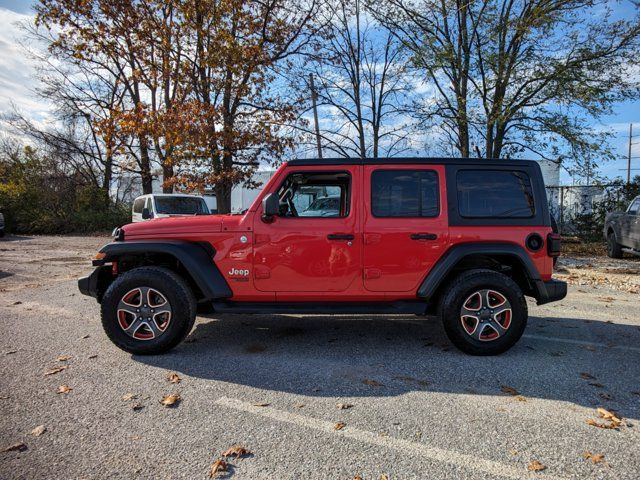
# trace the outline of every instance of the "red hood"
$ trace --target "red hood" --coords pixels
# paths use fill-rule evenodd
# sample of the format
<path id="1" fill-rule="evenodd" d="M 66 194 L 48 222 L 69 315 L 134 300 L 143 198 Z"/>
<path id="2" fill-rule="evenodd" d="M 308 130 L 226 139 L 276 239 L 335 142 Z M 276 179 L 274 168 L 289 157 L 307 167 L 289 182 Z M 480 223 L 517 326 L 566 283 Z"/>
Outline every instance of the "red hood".
<path id="1" fill-rule="evenodd" d="M 237 229 L 242 221 L 245 217 L 241 215 L 203 215 L 199 216 L 160 218 L 142 222 L 128 224 L 122 227 L 125 233 L 125 239 L 169 237 L 195 234 L 197 235 L 218 233 L 224 231 L 233 231 Z"/>

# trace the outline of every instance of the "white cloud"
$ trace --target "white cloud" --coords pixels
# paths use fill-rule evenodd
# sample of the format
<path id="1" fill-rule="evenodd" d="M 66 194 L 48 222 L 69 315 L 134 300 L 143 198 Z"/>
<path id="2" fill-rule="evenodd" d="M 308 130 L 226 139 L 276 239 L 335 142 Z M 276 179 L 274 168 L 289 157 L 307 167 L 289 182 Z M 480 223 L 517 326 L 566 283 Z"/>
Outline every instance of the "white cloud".
<path id="1" fill-rule="evenodd" d="M 28 52 L 23 43 L 25 34 L 21 29 L 19 25 L 33 20 L 33 15 L 21 14 L 0 7 L 0 113 L 11 111 L 14 105 L 25 115 L 37 122 L 44 122 L 49 118 L 50 108 L 47 102 L 37 97 L 34 92 L 38 84 L 36 74 L 35 61 L 29 57 Z"/>

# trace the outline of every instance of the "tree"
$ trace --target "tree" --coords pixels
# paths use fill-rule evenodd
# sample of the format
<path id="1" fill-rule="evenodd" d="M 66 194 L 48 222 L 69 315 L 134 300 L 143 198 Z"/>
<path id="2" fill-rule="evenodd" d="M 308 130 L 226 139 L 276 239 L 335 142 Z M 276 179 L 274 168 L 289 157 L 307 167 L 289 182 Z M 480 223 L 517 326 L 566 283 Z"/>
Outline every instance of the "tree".
<path id="1" fill-rule="evenodd" d="M 320 107 L 324 107 L 325 121 L 321 128 L 321 139 L 325 149 L 339 156 L 360 158 L 386 156 L 402 153 L 408 149 L 408 140 L 411 130 L 403 115 L 406 111 L 410 89 L 410 81 L 405 52 L 397 38 L 374 23 L 362 13 L 360 0 L 349 2 L 341 0 L 335 2 L 330 16 L 322 20 L 324 43 L 307 67 L 314 80 Z M 309 92 L 312 87 L 307 83 L 304 87 Z"/>
<path id="2" fill-rule="evenodd" d="M 183 8 L 193 47 L 189 53 L 189 69 L 194 92 L 193 109 L 195 120 L 189 124 L 184 147 L 195 161 L 192 171 L 182 176 L 183 184 L 188 188 L 201 188 L 206 184 L 215 185 L 218 211 L 225 214 L 231 210 L 231 190 L 234 185 L 248 181 L 261 160 L 276 161 L 293 145 L 293 136 L 283 134 L 283 126 L 297 119 L 296 109 L 299 101 L 278 90 L 277 78 L 282 71 L 291 68 L 294 58 L 302 53 L 310 44 L 313 38 L 312 20 L 320 7 L 316 0 L 305 2 L 285 0 L 256 1 L 236 0 L 185 1 Z"/>
<path id="3" fill-rule="evenodd" d="M 419 112 L 424 122 L 438 126 L 463 158 L 473 154 L 488 158 L 497 158 L 525 152 L 556 161 L 571 159 L 578 160 L 612 157 L 606 145 L 606 135 L 589 127 L 589 121 L 610 112 L 613 102 L 637 97 L 639 84 L 632 72 L 633 64 L 628 60 L 637 56 L 640 31 L 640 16 L 617 21 L 605 0 L 486 0 L 471 2 L 456 0 L 390 0 L 383 2 L 369 0 L 370 11 L 411 50 L 413 64 L 425 74 L 436 90 L 433 100 Z"/>

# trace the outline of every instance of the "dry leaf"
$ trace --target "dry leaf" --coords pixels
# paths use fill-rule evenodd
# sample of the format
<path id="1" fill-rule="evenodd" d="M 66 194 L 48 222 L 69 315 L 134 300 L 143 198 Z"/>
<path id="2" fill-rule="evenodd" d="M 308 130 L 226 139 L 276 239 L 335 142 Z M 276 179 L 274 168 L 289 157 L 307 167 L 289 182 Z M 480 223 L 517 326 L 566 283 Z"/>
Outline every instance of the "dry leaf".
<path id="1" fill-rule="evenodd" d="M 340 430 L 342 429 L 347 425 L 343 422 L 339 422 L 335 424 L 334 427 L 335 430 Z"/>
<path id="2" fill-rule="evenodd" d="M 172 372 L 168 374 L 167 375 L 167 380 L 171 383 L 176 384 L 181 382 L 181 379 L 176 372 Z"/>
<path id="3" fill-rule="evenodd" d="M 40 425 L 36 427 L 30 432 L 31 434 L 32 435 L 37 437 L 41 435 L 47 431 L 47 429 L 44 425 Z"/>
<path id="4" fill-rule="evenodd" d="M 521 394 L 514 388 L 509 386 L 503 386 L 505 385 L 501 386 L 501 391 L 504 393 L 506 393 L 513 396 L 517 396 Z"/>
<path id="5" fill-rule="evenodd" d="M 73 390 L 74 389 L 70 387 L 67 385 L 62 385 L 58 387 L 57 393 L 60 394 L 66 394 Z"/>
<path id="6" fill-rule="evenodd" d="M 583 454 L 583 458 L 589 460 L 594 464 L 602 463 L 604 460 L 604 455 L 602 454 L 592 454 L 591 452 L 585 451 Z"/>
<path id="7" fill-rule="evenodd" d="M 130 393 L 126 393 L 128 394 L 123 395 L 122 400 L 125 401 L 129 401 L 138 398 L 138 394 Z"/>
<path id="8" fill-rule="evenodd" d="M 616 414 L 598 406 L 597 411 L 599 417 L 603 419 L 609 423 L 604 423 L 591 419 L 587 419 L 586 423 L 592 426 L 605 429 L 617 429 L 622 423 L 621 418 L 617 417 Z"/>
<path id="9" fill-rule="evenodd" d="M 270 403 L 263 402 L 261 403 L 254 403 L 253 406 L 260 407 L 266 407 L 270 405 Z"/>
<path id="10" fill-rule="evenodd" d="M 229 448 L 224 452 L 222 454 L 223 457 L 230 457 L 241 458 L 245 456 L 252 455 L 252 452 L 245 448 L 239 445 L 234 445 Z"/>
<path id="11" fill-rule="evenodd" d="M 16 443 L 7 447 L 2 450 L 2 452 L 6 452 L 17 451 L 22 452 L 26 450 L 28 448 L 26 444 L 19 442 L 21 443 Z"/>
<path id="12" fill-rule="evenodd" d="M 389 480 L 389 477 L 385 474 L 381 474 L 379 478 L 379 480 Z"/>
<path id="13" fill-rule="evenodd" d="M 353 407 L 354 406 L 353 404 L 345 403 L 339 403 L 336 405 L 338 409 L 348 409 Z"/>
<path id="14" fill-rule="evenodd" d="M 220 459 L 218 459 L 211 465 L 210 470 L 210 477 L 213 478 L 217 477 L 219 474 L 227 472 L 227 464 L 224 460 Z"/>
<path id="15" fill-rule="evenodd" d="M 610 400 L 612 399 L 612 395 L 607 393 L 598 393 L 598 396 L 605 400 Z"/>
<path id="16" fill-rule="evenodd" d="M 8 350 L 10 351 L 6 351 L 5 350 L 4 355 L 9 355 L 17 353 L 17 350 Z"/>
<path id="17" fill-rule="evenodd" d="M 164 396 L 160 402 L 163 406 L 168 407 L 173 407 L 178 405 L 181 400 L 180 394 L 174 393 L 173 394 L 169 394 Z"/>
<path id="18" fill-rule="evenodd" d="M 596 382 L 590 382 L 589 385 L 598 388 L 604 388 L 604 385 L 600 383 Z"/>
<path id="19" fill-rule="evenodd" d="M 63 371 L 69 367 L 66 366 L 63 366 L 59 367 L 53 368 L 45 372 L 45 376 L 53 375 Z"/>
<path id="20" fill-rule="evenodd" d="M 363 480 L 363 478 L 359 475 L 355 475 L 352 480 Z"/>
<path id="21" fill-rule="evenodd" d="M 138 402 L 136 402 L 132 404 L 131 407 L 133 411 L 138 411 L 144 408 L 144 405 Z"/>
<path id="22" fill-rule="evenodd" d="M 295 405 L 296 406 L 294 407 L 299 409 L 304 407 L 306 405 L 304 404 L 299 404 Z"/>
<path id="23" fill-rule="evenodd" d="M 60 362 L 64 362 L 70 360 L 72 357 L 69 355 L 60 355 L 55 359 Z"/>
<path id="24" fill-rule="evenodd" d="M 530 462 L 527 467 L 527 470 L 536 472 L 538 471 L 542 471 L 546 469 L 546 466 L 536 460 Z"/>
<path id="25" fill-rule="evenodd" d="M 581 372 L 580 375 L 580 377 L 586 380 L 595 380 L 596 377 L 586 372 Z"/>
<path id="26" fill-rule="evenodd" d="M 88 334 L 86 335 L 85 335 L 82 337 L 80 338 L 85 339 L 90 338 L 90 335 Z"/>
<path id="27" fill-rule="evenodd" d="M 516 455 L 518 454 L 518 451 L 514 449 L 510 449 L 509 452 L 510 454 L 515 456 Z"/>
<path id="28" fill-rule="evenodd" d="M 362 381 L 364 384 L 375 387 L 379 387 L 384 386 L 383 384 L 375 380 L 366 379 Z"/>
<path id="29" fill-rule="evenodd" d="M 88 359 L 94 359 L 98 357 L 98 355 L 96 354 L 92 354 L 94 355 L 90 355 L 89 354 Z"/>

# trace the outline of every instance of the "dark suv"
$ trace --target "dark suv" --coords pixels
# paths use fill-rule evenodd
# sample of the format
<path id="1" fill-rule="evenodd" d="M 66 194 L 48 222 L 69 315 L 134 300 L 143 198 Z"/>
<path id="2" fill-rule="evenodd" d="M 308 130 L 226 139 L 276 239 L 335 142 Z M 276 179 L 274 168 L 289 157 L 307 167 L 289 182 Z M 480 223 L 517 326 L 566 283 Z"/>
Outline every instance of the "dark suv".
<path id="1" fill-rule="evenodd" d="M 114 343 L 126 351 L 139 354 L 163 353 L 178 344 L 190 332 L 197 314 L 226 313 L 439 314 L 450 339 L 460 349 L 475 356 L 503 353 L 521 337 L 527 322 L 527 295 L 541 304 L 564 298 L 567 284 L 552 279 L 553 260 L 560 252 L 560 238 L 553 233 L 542 176 L 536 161 L 396 158 L 392 159 L 349 159 L 295 160 L 282 165 L 247 211 L 240 215 L 220 215 L 159 219 L 125 226 L 114 231 L 114 241 L 104 246 L 94 259 L 95 272 L 79 281 L 80 292 L 95 297 L 101 304 L 103 328 Z M 323 203 L 323 209 L 311 207 Z"/>

